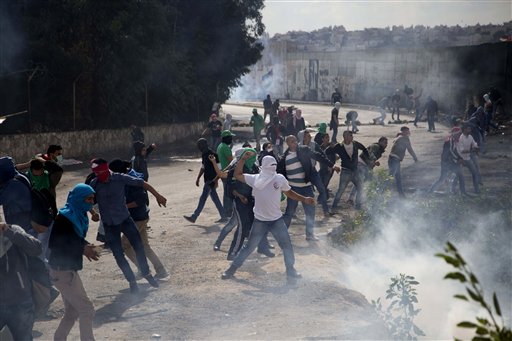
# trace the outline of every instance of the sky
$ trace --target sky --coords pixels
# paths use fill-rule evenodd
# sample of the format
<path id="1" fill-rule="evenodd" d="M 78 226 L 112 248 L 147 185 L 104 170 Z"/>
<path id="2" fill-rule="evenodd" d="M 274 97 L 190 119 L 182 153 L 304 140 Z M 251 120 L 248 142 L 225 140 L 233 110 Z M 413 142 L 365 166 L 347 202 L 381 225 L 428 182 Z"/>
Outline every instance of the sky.
<path id="1" fill-rule="evenodd" d="M 407 27 L 414 25 L 434 26 L 439 25 L 460 26 L 480 24 L 500 24 L 512 20 L 512 0 L 265 0 L 265 7 L 262 12 L 266 31 L 272 36 L 277 33 L 284 33 L 295 30 L 310 31 L 324 27 L 343 25 L 348 31 L 374 27 L 381 28 L 394 25 Z"/>

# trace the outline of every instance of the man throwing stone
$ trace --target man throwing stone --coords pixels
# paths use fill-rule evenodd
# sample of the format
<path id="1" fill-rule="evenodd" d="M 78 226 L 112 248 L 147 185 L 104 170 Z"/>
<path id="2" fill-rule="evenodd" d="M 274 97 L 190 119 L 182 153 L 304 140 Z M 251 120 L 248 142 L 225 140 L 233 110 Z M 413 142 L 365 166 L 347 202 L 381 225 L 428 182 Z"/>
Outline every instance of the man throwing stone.
<path id="1" fill-rule="evenodd" d="M 295 259 L 292 245 L 290 237 L 280 209 L 281 192 L 291 199 L 303 202 L 309 205 L 315 205 L 315 200 L 311 197 L 304 197 L 291 190 L 287 180 L 284 176 L 276 173 L 277 161 L 271 156 L 266 156 L 262 159 L 261 172 L 258 174 L 243 174 L 243 166 L 246 160 L 254 155 L 250 152 L 245 152 L 241 158 L 242 162 L 238 162 L 234 172 L 234 175 L 237 180 L 246 184 L 253 188 L 252 193 L 255 199 L 254 214 L 255 218 L 247 244 L 243 247 L 238 255 L 233 261 L 231 265 L 222 275 L 222 279 L 228 279 L 232 277 L 245 260 L 257 247 L 261 239 L 266 233 L 271 232 L 283 252 L 287 276 L 293 278 L 300 278 L 301 276 L 294 268 Z"/>

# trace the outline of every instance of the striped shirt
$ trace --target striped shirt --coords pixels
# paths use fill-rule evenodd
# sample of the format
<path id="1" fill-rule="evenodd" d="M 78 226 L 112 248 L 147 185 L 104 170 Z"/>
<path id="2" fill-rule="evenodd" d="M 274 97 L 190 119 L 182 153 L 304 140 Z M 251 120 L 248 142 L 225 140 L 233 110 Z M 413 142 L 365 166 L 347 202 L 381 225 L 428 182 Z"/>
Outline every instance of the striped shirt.
<path id="1" fill-rule="evenodd" d="M 286 157 L 285 163 L 286 167 L 286 173 L 288 180 L 290 186 L 297 187 L 305 187 L 310 185 L 310 183 L 305 181 L 305 172 L 297 156 L 297 152 L 292 152 L 290 151 Z"/>

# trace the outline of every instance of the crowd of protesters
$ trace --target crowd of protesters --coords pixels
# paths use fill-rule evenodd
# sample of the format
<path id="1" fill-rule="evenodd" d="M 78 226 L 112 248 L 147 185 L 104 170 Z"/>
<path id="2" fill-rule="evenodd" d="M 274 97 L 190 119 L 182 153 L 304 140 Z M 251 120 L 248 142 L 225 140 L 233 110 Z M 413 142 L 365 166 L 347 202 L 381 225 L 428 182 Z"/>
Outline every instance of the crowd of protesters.
<path id="1" fill-rule="evenodd" d="M 297 213 L 298 202 L 302 204 L 305 220 L 304 233 L 306 241 L 316 243 L 319 239 L 315 232 L 317 201 L 326 219 L 336 214 L 343 194 L 349 183 L 354 184 L 346 202 L 356 210 L 364 209 L 364 182 L 370 179 L 388 146 L 388 140 L 393 139 L 388 156 L 388 169 L 395 182 L 398 196 L 405 197 L 400 166 L 407 152 L 418 162 L 412 146 L 410 128 L 404 124 L 395 136 L 383 136 L 367 147 L 353 138 L 359 132 L 357 111 L 347 111 L 342 140 L 337 140 L 342 97 L 338 90 L 333 93 L 330 121 L 320 123 L 314 137 L 298 107 L 281 107 L 279 100 L 272 101 L 270 94 L 263 102 L 263 116 L 254 108 L 249 123 L 253 127 L 254 143 L 247 142 L 237 150 L 233 150 L 232 116 L 227 114 L 222 122 L 216 112 L 212 113 L 203 135 L 196 143 L 202 163 L 195 182 L 199 188 L 203 177 L 202 192 L 194 213 L 183 216 L 189 223 L 196 223 L 209 196 L 220 214 L 217 223 L 226 223 L 213 246 L 213 251 L 219 251 L 225 238 L 234 229 L 234 235 L 226 258 L 233 263 L 221 274 L 222 279 L 230 279 L 254 250 L 270 258 L 276 257 L 268 237 L 269 232 L 282 250 L 287 278 L 294 279 L 302 277 L 296 270 L 293 247 L 288 230 Z M 49 280 L 50 304 L 60 293 L 64 302 L 64 315 L 54 335 L 55 340 L 64 340 L 78 319 L 81 340 L 94 340 L 93 327 L 94 306 L 88 297 L 78 273 L 83 267 L 83 256 L 92 261 L 98 261 L 100 248 L 86 240 L 90 220 L 100 221 L 100 232 L 104 246 L 110 249 L 133 294 L 138 294 L 137 275 L 145 279 L 153 288 L 169 278 L 169 272 L 148 242 L 149 199 L 148 192 L 154 196 L 159 206 L 166 206 L 167 199 L 148 183 L 149 176 L 147 158 L 156 148 L 155 144 L 146 146 L 142 130 L 134 125 L 132 133 L 133 157 L 131 161 L 96 158 L 90 161 L 91 173 L 69 191 L 66 203 L 60 210 L 56 206 L 56 189 L 64 172 L 61 166 L 63 149 L 60 145 L 50 145 L 45 153 L 37 154 L 31 161 L 16 164 L 9 156 L 0 157 L 0 201 L 6 222 L 0 222 L 0 279 L 8 290 L 0 290 L 0 328 L 7 326 L 15 340 L 30 340 L 35 316 L 33 291 L 26 259 L 37 255 L 45 264 Z M 457 183 L 462 195 L 467 195 L 462 168 L 467 168 L 472 175 L 474 194 L 479 194 L 482 180 L 478 163 L 478 152 L 484 152 L 486 136 L 490 130 L 499 128 L 494 121 L 500 95 L 494 89 L 483 97 L 482 106 L 469 108 L 465 119 L 455 122 L 442 147 L 440 178 L 429 188 L 428 193 L 435 191 L 445 182 L 451 179 L 451 191 L 456 192 Z M 380 117 L 373 120 L 377 124 L 384 124 L 387 108 L 400 121 L 400 94 L 398 90 L 392 95 L 379 100 Z M 434 120 L 438 112 L 437 103 L 429 96 L 422 111 L 427 114 L 429 132 L 435 132 Z M 50 210 L 51 218 L 35 214 L 35 194 L 44 196 Z M 416 112 L 414 127 L 422 116 L 418 112 L 420 96 L 409 92 Z M 340 174 L 338 187 L 333 197 L 329 185 L 334 174 Z M 219 179 L 223 184 L 222 200 L 217 191 Z M 136 274 L 125 256 L 137 267 Z M 281 212 L 281 202 L 286 201 L 285 212 Z M 148 260 L 153 265 L 154 273 L 149 266 Z"/>

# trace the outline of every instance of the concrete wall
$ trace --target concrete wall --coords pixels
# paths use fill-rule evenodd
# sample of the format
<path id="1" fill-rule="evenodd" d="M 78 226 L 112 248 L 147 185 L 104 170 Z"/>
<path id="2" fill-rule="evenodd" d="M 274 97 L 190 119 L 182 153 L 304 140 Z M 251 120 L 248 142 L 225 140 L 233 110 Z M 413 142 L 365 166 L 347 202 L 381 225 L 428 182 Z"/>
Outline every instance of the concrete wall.
<path id="1" fill-rule="evenodd" d="M 262 64 L 252 70 L 257 80 L 270 69 L 274 69 L 274 79 L 268 89 L 273 98 L 286 98 L 299 100 L 328 101 L 335 87 L 340 88 L 345 102 L 368 104 L 374 104 L 385 95 L 390 95 L 397 87 L 402 91 L 405 84 L 417 91 L 423 91 L 422 102 L 429 95 L 436 99 L 442 108 L 448 111 L 457 111 L 464 107 L 468 96 L 479 95 L 493 85 L 497 86 L 504 97 L 508 97 L 506 102 L 512 102 L 512 43 L 497 43 L 477 46 L 421 49 L 391 49 L 381 48 L 352 51 L 343 50 L 334 52 L 287 52 L 283 54 L 281 46 L 278 51 L 273 51 L 274 46 L 270 46 L 264 53 L 275 56 L 273 65 Z"/>
<path id="2" fill-rule="evenodd" d="M 99 155 L 110 152 L 122 150 L 130 151 L 131 141 L 130 128 L 122 129 L 82 131 L 34 134 L 5 135 L 0 137 L 0 155 L 3 156 L 7 155 L 11 156 L 18 162 L 22 162 L 30 160 L 35 154 L 45 152 L 48 145 L 53 144 L 60 144 L 64 149 L 64 158 L 77 158 L 94 155 Z M 162 125 L 143 127 L 146 142 L 155 143 L 162 146 L 190 136 L 196 137 L 200 135 L 204 128 L 204 123 L 189 123 L 185 124 Z"/>

